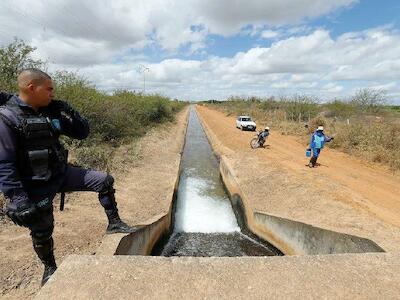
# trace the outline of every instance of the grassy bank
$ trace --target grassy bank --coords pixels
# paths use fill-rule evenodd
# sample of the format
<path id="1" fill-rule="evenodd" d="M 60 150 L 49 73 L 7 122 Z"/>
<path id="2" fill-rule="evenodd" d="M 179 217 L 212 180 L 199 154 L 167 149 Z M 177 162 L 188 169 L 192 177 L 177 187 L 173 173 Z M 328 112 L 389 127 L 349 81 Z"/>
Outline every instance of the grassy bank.
<path id="1" fill-rule="evenodd" d="M 104 170 L 112 169 L 112 158 L 115 151 L 119 146 L 132 143 L 136 138 L 141 136 L 154 126 L 161 123 L 174 120 L 174 115 L 185 106 L 185 102 L 173 101 L 168 98 L 158 95 L 146 95 L 125 91 L 115 91 L 112 95 L 108 95 L 101 92 L 84 79 L 75 74 L 60 72 L 53 75 L 56 85 L 56 93 L 55 97 L 58 99 L 65 99 L 83 115 L 88 119 L 91 127 L 91 133 L 88 139 L 83 141 L 79 141 L 68 139 L 63 139 L 72 151 L 73 158 L 77 164 L 87 167 L 98 168 Z M 134 155 L 135 152 L 133 148 L 129 153 Z"/>
<path id="2" fill-rule="evenodd" d="M 322 104 L 314 98 L 306 96 L 299 96 L 263 99 L 254 97 L 246 98 L 232 97 L 226 101 L 207 103 L 211 107 L 224 112 L 225 114 L 235 116 L 244 114 L 252 116 L 257 121 L 259 129 L 266 125 L 282 134 L 297 135 L 306 147 L 310 133 L 314 131 L 318 125 L 325 125 L 327 135 L 335 136 L 335 139 L 329 146 L 350 154 L 358 156 L 370 161 L 387 165 L 393 170 L 400 170 L 400 114 L 395 107 L 386 106 L 380 103 L 357 103 L 356 94 L 352 101 L 345 102 L 338 100 Z"/>

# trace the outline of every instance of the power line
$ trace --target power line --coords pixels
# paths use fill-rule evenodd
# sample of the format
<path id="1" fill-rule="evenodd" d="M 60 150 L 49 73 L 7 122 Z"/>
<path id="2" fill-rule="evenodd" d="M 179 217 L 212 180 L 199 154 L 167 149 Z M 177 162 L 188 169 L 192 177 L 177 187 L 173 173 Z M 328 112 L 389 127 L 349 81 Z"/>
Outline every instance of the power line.
<path id="1" fill-rule="evenodd" d="M 78 15 L 73 12 L 67 5 L 63 5 L 64 11 L 68 13 L 76 22 L 77 24 L 81 24 L 89 31 L 87 32 L 91 32 L 95 33 L 95 36 L 101 36 L 100 32 L 92 27 L 89 23 L 86 22 L 81 20 L 78 16 Z M 53 2 L 51 2 L 52 4 L 56 4 Z M 50 0 L 49 2 L 50 3 Z"/>
<path id="2" fill-rule="evenodd" d="M 107 34 L 111 34 L 115 41 L 118 41 L 119 39 L 115 34 L 106 27 L 104 25 L 102 22 L 99 22 L 103 28 L 104 29 L 103 32 L 107 32 Z M 84 1 L 82 0 L 80 3 L 82 7 L 84 7 L 88 13 L 89 13 L 96 19 L 97 17 L 93 14 L 91 9 L 87 7 Z"/>
<path id="3" fill-rule="evenodd" d="M 143 94 L 145 94 L 145 88 L 146 90 L 145 83 L 145 74 L 146 72 L 150 72 L 150 69 L 146 66 L 142 64 L 141 63 L 138 67 L 138 72 L 142 74 L 143 74 Z"/>
<path id="4" fill-rule="evenodd" d="M 49 27 L 47 23 L 47 25 L 41 21 L 37 19 L 31 15 L 29 15 L 26 11 L 22 11 L 21 9 L 16 8 L 11 5 L 7 4 L 7 6 L 4 2 L 0 2 L 0 4 L 12 11 L 22 16 L 31 20 L 35 23 L 43 27 L 43 31 L 46 31 L 46 26 Z M 57 28 L 57 30 L 59 30 L 65 34 L 65 35 L 69 35 L 61 28 Z"/>

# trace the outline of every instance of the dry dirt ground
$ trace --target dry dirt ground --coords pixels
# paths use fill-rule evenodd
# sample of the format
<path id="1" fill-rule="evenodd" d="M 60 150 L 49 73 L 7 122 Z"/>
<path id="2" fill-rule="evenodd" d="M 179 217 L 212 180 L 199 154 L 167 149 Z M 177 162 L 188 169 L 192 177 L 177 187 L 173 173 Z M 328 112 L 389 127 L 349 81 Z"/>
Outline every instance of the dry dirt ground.
<path id="1" fill-rule="evenodd" d="M 137 144 L 140 160 L 124 166 L 124 171 L 117 171 L 113 174 L 116 179 L 117 200 L 121 216 L 128 223 L 136 225 L 146 223 L 160 215 L 167 212 L 172 199 L 166 197 L 175 184 L 174 179 L 179 167 L 180 157 L 186 128 L 187 116 L 187 108 L 177 116 L 176 122 L 160 125 L 141 138 Z M 55 229 L 54 234 L 56 259 L 59 265 L 68 254 L 94 254 L 99 246 L 105 233 L 106 223 L 106 218 L 95 193 L 73 193 L 66 196 L 67 201 L 64 212 L 60 212 L 56 204 L 55 211 Z M 42 266 L 33 251 L 28 231 L 3 220 L 0 224 L 0 299 L 31 299 L 39 289 L 41 277 L 43 271 Z"/>
<path id="2" fill-rule="evenodd" d="M 272 130 L 271 134 L 266 143 L 266 148 L 250 149 L 249 141 L 255 136 L 255 132 L 243 132 L 235 127 L 235 118 L 203 106 L 197 106 L 198 113 L 206 126 L 211 130 L 218 140 L 216 150 L 229 158 L 243 191 L 251 202 L 253 209 L 303 222 L 324 228 L 372 239 L 387 251 L 400 251 L 400 175 L 393 173 L 381 166 L 367 163 L 345 154 L 325 147 L 319 159 L 321 166 L 311 169 L 305 166 L 309 162 L 304 153 L 307 146 L 299 142 L 296 137 L 286 136 Z M 258 124 L 259 129 L 264 124 Z"/>

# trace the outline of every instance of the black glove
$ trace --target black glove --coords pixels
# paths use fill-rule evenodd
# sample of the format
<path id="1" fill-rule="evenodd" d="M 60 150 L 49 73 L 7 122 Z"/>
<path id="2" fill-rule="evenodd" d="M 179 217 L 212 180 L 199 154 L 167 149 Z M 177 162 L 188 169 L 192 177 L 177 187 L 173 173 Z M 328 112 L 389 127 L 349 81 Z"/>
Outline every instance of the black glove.
<path id="1" fill-rule="evenodd" d="M 59 100 L 52 100 L 48 107 L 50 108 L 48 109 L 54 110 L 58 112 L 64 112 L 71 116 L 72 117 L 75 113 L 75 111 L 67 102 Z"/>
<path id="2" fill-rule="evenodd" d="M 24 202 L 16 205 L 12 203 L 7 204 L 6 211 L 7 216 L 16 224 L 20 226 L 28 227 L 34 223 L 39 217 L 40 216 L 36 206 L 35 203 Z"/>
<path id="3" fill-rule="evenodd" d="M 6 92 L 0 91 L 0 105 L 2 105 L 8 101 L 13 95 L 14 94 L 10 94 Z"/>

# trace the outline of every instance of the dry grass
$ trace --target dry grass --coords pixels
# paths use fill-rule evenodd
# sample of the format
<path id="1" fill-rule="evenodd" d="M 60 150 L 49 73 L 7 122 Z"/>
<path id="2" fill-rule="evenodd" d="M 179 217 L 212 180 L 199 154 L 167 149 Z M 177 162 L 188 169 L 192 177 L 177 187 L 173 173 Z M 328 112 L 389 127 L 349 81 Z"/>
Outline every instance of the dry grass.
<path id="1" fill-rule="evenodd" d="M 261 101 L 236 101 L 224 102 L 210 105 L 228 115 L 234 116 L 242 114 L 247 114 L 256 120 L 259 129 L 267 125 L 273 130 L 278 131 L 285 135 L 296 135 L 300 137 L 302 142 L 306 143 L 310 134 L 315 130 L 318 125 L 323 125 L 326 129 L 326 133 L 331 136 L 335 136 L 334 141 L 329 146 L 349 154 L 357 156 L 369 161 L 383 164 L 388 166 L 393 170 L 400 170 L 400 115 L 395 113 L 388 113 L 384 110 L 370 114 L 362 113 L 347 103 L 337 101 L 323 105 L 314 104 L 314 109 L 311 104 L 307 102 L 303 108 L 298 108 L 298 113 L 297 117 L 289 116 L 287 109 L 290 105 L 287 102 L 281 107 L 276 106 L 271 108 L 271 104 L 266 104 Z M 304 120 L 304 115 L 307 115 L 307 110 L 311 111 L 308 117 Z M 299 102 L 295 106 L 299 107 Z"/>

